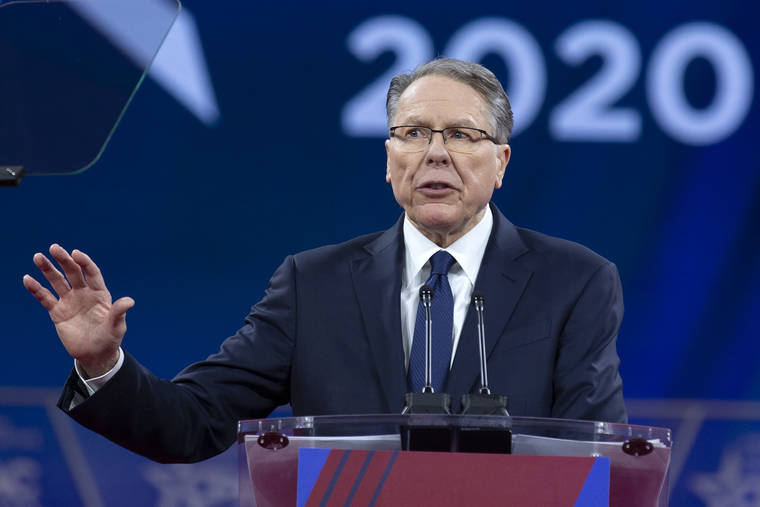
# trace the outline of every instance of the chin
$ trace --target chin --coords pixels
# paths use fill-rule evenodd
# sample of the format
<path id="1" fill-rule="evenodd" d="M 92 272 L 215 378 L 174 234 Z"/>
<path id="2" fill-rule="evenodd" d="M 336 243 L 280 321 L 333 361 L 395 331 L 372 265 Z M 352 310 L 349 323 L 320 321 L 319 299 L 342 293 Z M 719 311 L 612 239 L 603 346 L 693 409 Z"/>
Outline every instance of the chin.
<path id="1" fill-rule="evenodd" d="M 447 234 L 460 227 L 463 220 L 460 214 L 455 212 L 446 206 L 437 206 L 432 209 L 428 209 L 418 210 L 414 215 L 410 215 L 411 220 L 421 227 L 433 232 Z"/>

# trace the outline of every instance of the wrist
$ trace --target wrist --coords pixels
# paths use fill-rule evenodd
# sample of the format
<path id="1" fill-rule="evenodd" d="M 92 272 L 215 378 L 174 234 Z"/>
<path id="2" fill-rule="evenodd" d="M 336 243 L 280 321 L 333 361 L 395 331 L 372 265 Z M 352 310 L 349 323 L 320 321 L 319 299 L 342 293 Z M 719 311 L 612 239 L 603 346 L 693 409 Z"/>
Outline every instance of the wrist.
<path id="1" fill-rule="evenodd" d="M 86 379 L 90 379 L 100 377 L 112 370 L 116 365 L 120 357 L 120 350 L 117 348 L 113 353 L 105 357 L 99 358 L 77 359 L 79 373 Z"/>

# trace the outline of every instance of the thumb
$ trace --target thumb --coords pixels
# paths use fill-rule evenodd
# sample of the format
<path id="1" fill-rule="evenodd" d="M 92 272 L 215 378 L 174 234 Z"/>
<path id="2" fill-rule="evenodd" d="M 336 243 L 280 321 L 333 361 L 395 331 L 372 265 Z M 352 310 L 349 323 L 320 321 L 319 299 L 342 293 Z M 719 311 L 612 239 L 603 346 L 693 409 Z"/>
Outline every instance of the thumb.
<path id="1" fill-rule="evenodd" d="M 126 331 L 126 312 L 135 305 L 135 301 L 129 297 L 123 297 L 113 303 L 110 312 L 109 318 L 111 322 L 111 325 L 118 335 L 123 335 Z"/>

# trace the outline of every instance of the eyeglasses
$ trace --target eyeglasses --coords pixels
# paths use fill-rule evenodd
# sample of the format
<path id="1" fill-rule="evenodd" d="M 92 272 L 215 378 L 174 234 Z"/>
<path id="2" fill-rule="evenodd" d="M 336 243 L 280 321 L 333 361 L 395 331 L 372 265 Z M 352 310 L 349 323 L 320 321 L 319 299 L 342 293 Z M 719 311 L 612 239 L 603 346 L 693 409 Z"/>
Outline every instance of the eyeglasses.
<path id="1" fill-rule="evenodd" d="M 394 126 L 389 129 L 391 138 L 398 140 L 397 146 L 403 152 L 417 152 L 424 151 L 432 141 L 433 133 L 441 133 L 445 146 L 451 151 L 468 154 L 477 150 L 480 141 L 486 139 L 496 144 L 501 144 L 485 131 L 480 129 L 468 127 L 450 127 L 440 130 L 433 129 L 427 126 Z"/>

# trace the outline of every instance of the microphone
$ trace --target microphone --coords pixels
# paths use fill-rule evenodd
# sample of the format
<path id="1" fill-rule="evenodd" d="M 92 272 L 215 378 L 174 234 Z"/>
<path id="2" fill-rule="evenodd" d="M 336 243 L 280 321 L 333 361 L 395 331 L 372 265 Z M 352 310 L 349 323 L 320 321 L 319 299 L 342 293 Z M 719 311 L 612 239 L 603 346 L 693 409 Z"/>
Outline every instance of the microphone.
<path id="1" fill-rule="evenodd" d="M 480 394 L 491 394 L 488 387 L 487 362 L 485 348 L 485 334 L 483 313 L 484 307 L 484 297 L 479 293 L 475 293 L 473 296 L 473 301 L 477 314 L 478 323 L 477 327 L 478 331 L 478 337 L 480 364 L 481 383 Z"/>
<path id="2" fill-rule="evenodd" d="M 431 311 L 432 289 L 429 285 L 425 284 L 420 288 L 419 295 L 425 309 L 425 384 L 422 390 L 423 393 L 435 393 L 432 384 L 432 326 Z"/>
<path id="3" fill-rule="evenodd" d="M 432 385 L 432 331 L 431 306 L 433 289 L 427 284 L 422 286 L 419 293 L 422 304 L 425 310 L 425 384 L 420 392 L 408 392 L 405 396 L 405 406 L 401 415 L 428 414 L 451 415 L 451 396 L 445 392 L 435 393 Z M 447 452 L 453 450 L 453 429 L 446 425 L 430 425 L 426 418 L 420 419 L 410 418 L 406 424 L 401 425 L 400 429 L 402 445 L 402 449 L 418 451 L 442 451 Z"/>
<path id="4" fill-rule="evenodd" d="M 462 407 L 462 414 L 479 415 L 501 415 L 508 416 L 507 407 L 508 400 L 506 396 L 492 394 L 488 385 L 487 363 L 484 318 L 484 309 L 485 297 L 481 294 L 477 292 L 472 295 L 472 303 L 475 308 L 477 315 L 478 343 L 479 349 L 480 375 L 481 385 L 477 393 L 472 393 L 464 394 L 461 399 Z"/>
<path id="5" fill-rule="evenodd" d="M 465 394 L 461 397 L 462 415 L 478 415 L 509 416 L 507 409 L 508 397 L 492 394 L 488 385 L 486 347 L 484 317 L 484 307 L 485 299 L 483 295 L 476 292 L 471 299 L 477 315 L 477 323 L 481 385 L 478 392 Z M 507 427 L 489 426 L 469 426 L 460 428 L 457 434 L 457 450 L 461 452 L 484 453 L 499 453 L 510 454 L 512 449 L 512 440 L 511 423 L 507 423 Z"/>
<path id="6" fill-rule="evenodd" d="M 431 306 L 433 291 L 429 285 L 425 284 L 420 289 L 419 293 L 422 304 L 425 310 L 425 384 L 420 392 L 410 392 L 405 395 L 405 406 L 401 414 L 450 414 L 451 399 L 449 393 L 435 393 L 432 384 L 432 329 Z"/>

